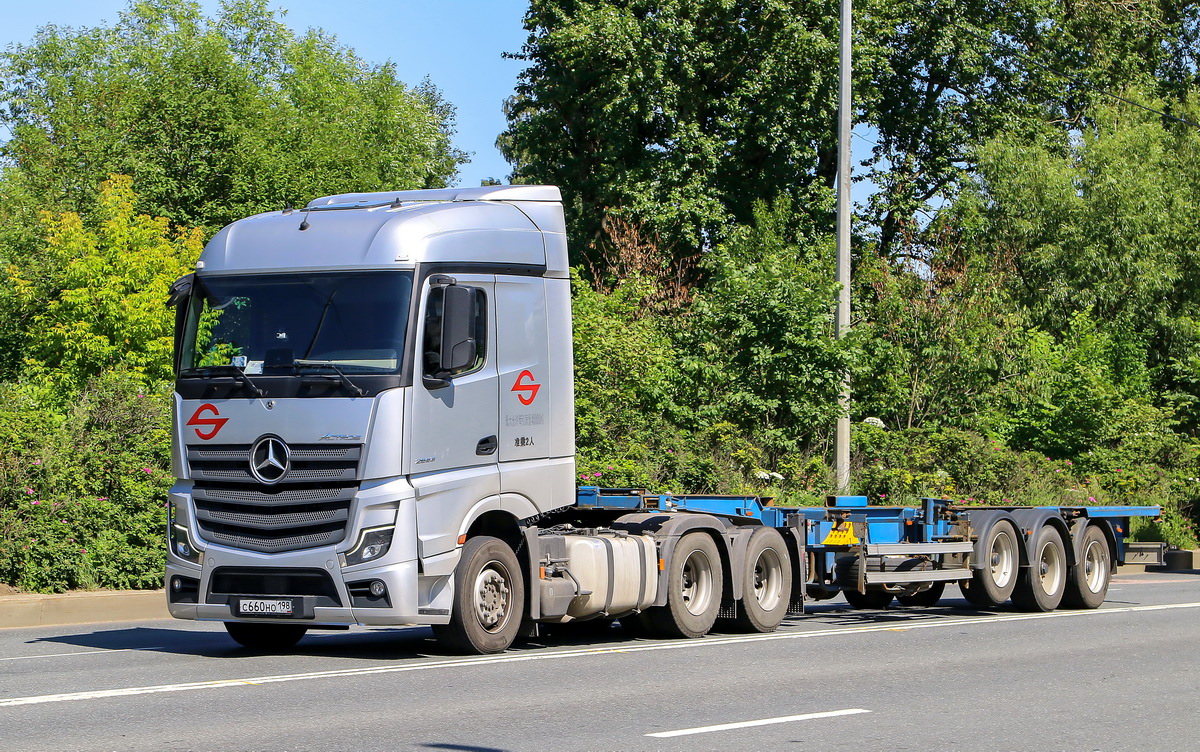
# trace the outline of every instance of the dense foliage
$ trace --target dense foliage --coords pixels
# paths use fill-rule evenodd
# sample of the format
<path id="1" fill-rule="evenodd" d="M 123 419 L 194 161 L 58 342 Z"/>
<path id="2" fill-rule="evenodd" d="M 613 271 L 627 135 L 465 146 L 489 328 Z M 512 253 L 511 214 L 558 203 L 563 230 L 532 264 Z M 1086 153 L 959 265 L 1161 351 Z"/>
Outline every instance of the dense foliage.
<path id="1" fill-rule="evenodd" d="M 428 82 L 412 88 L 398 80 L 391 65 L 369 65 L 322 31 L 296 37 L 263 0 L 231 0 L 211 19 L 189 0 L 134 1 L 114 26 L 90 29 L 44 27 L 29 44 L 10 47 L 0 58 L 0 121 L 9 136 L 0 153 L 0 581 L 34 592 L 84 587 L 157 587 L 163 574 L 166 490 L 170 487 L 169 441 L 172 316 L 164 304 L 168 285 L 191 268 L 207 236 L 232 219 L 339 191 L 439 187 L 453 179 L 463 156 L 450 147 L 454 111 Z"/>
<path id="2" fill-rule="evenodd" d="M 1165 507 L 1164 523 L 1137 533 L 1193 548 L 1200 490 L 1200 145 L 1197 63 L 1200 4 L 1191 0 L 1139 4 L 1052 0 L 866 0 L 856 4 L 857 116 L 875 146 L 864 163 L 877 190 L 857 217 L 852 335 L 832 337 L 836 4 L 771 0 L 531 0 L 528 44 L 513 54 L 529 64 L 506 108 L 510 125 L 498 140 L 519 181 L 559 183 L 566 197 L 572 254 L 580 483 L 701 492 L 756 492 L 790 503 L 819 503 L 833 488 L 828 456 L 841 374 L 849 370 L 854 388 L 852 490 L 887 504 L 933 494 L 969 504 L 1153 504 Z M 0 581 L 29 590 L 155 586 L 161 577 L 165 492 L 169 485 L 169 311 L 162 304 L 168 284 L 192 264 L 206 235 L 230 219 L 336 191 L 437 186 L 453 179 L 461 156 L 448 145 L 454 112 L 430 84 L 409 88 L 388 65 L 368 65 L 321 31 L 296 37 L 261 0 L 228 1 L 213 20 L 184 0 L 136 1 L 110 29 L 48 29 L 2 56 L 0 182 Z"/>

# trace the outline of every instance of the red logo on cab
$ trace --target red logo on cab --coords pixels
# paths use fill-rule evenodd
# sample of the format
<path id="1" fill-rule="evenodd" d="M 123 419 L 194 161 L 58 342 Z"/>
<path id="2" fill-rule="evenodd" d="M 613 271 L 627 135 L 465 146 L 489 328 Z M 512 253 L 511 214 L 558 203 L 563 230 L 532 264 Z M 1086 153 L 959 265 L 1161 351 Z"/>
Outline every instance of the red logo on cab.
<path id="1" fill-rule="evenodd" d="M 536 397 L 540 389 L 541 385 L 537 383 L 532 373 L 528 370 L 523 370 L 518 376 L 511 390 L 517 394 L 518 399 L 522 404 L 527 406 L 532 404 Z"/>

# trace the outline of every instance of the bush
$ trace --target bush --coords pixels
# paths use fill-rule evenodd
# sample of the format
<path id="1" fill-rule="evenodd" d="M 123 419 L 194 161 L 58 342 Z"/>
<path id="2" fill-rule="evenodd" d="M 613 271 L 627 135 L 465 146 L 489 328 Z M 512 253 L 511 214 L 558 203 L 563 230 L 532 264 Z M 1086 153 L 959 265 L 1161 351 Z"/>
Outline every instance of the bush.
<path id="1" fill-rule="evenodd" d="M 0 532 L 0 580 L 32 592 L 58 592 L 73 588 L 143 588 L 160 586 L 165 554 L 165 505 L 171 481 L 169 445 L 169 399 L 166 387 L 149 392 L 127 373 L 114 372 L 90 381 L 69 410 L 56 414 L 39 402 L 36 390 L 14 385 L 4 386 L 0 411 Z"/>

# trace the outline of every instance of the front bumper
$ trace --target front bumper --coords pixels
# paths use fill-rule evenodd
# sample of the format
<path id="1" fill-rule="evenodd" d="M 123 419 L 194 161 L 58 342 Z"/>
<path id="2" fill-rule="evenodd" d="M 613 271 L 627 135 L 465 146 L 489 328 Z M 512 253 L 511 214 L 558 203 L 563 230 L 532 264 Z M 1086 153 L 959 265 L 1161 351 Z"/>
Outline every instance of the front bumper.
<path id="1" fill-rule="evenodd" d="M 374 625 L 381 626 L 420 623 L 437 623 L 442 620 L 418 613 L 418 569 L 416 560 L 398 562 L 375 567 L 358 567 L 342 571 L 337 565 L 337 556 L 330 548 L 272 556 L 269 564 L 254 554 L 209 548 L 202 569 L 179 562 L 169 562 L 166 568 L 168 609 L 173 617 L 183 619 L 229 621 L 264 621 L 281 623 L 335 625 Z M 285 585 L 289 576 L 301 573 L 310 578 L 321 569 L 328 574 L 329 590 L 312 609 L 312 618 L 243 618 L 235 615 L 230 595 L 263 597 L 304 595 Z M 386 586 L 387 605 L 356 606 L 348 584 L 381 580 Z M 195 590 L 174 591 L 171 583 L 176 576 L 198 584 Z M 237 573 L 241 582 L 257 582 L 261 584 L 230 588 L 220 583 L 230 581 L 230 572 Z M 254 591 L 230 593 L 230 589 Z"/>

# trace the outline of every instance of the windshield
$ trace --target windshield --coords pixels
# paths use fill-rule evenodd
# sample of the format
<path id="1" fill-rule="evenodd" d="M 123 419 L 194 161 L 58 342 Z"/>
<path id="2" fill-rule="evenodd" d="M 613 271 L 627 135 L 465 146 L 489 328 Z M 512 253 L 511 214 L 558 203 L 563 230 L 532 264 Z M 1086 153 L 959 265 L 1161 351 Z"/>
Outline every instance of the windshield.
<path id="1" fill-rule="evenodd" d="M 335 369 L 344 373 L 378 374 L 395 373 L 401 368 L 412 283 L 412 272 L 356 272 L 352 273 L 316 273 L 196 278 L 183 338 L 180 376 L 195 376 L 232 367 L 251 375 L 290 375 L 306 370 Z"/>

